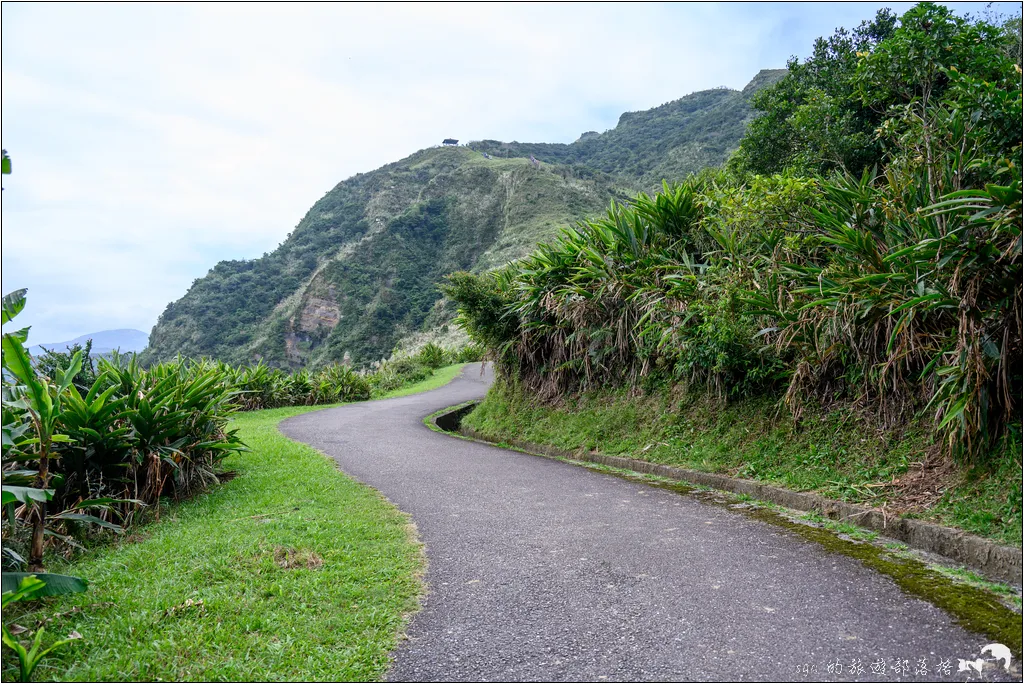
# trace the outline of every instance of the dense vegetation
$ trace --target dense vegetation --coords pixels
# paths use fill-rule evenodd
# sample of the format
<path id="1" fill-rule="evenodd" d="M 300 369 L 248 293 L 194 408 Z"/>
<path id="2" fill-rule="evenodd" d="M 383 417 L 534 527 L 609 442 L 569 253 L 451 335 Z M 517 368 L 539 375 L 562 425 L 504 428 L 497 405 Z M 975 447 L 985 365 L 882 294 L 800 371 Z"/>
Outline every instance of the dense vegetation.
<path id="1" fill-rule="evenodd" d="M 92 358 L 89 347 L 49 353 L 33 360 L 24 348 L 25 331 L 3 333 L 3 501 L 8 513 L 3 522 L 4 569 L 41 569 L 47 538 L 57 550 L 72 551 L 96 535 L 90 525 L 118 533 L 143 510 L 152 509 L 158 518 L 162 498 L 183 499 L 205 490 L 222 475 L 221 462 L 227 455 L 247 448 L 227 424 L 234 411 L 364 400 L 429 378 L 439 367 L 479 359 L 480 349 L 451 350 L 428 344 L 413 356 L 395 357 L 361 373 L 341 364 L 289 373 L 261 364 L 237 367 L 214 361 L 178 359 L 144 368 L 133 355 Z M 24 290 L 4 297 L 4 322 L 12 320 L 25 305 Z"/>
<path id="2" fill-rule="evenodd" d="M 415 355 L 391 358 L 368 372 L 356 372 L 344 364 L 290 373 L 261 364 L 235 368 L 218 361 L 177 359 L 143 368 L 134 355 L 92 358 L 90 344 L 32 358 L 25 349 L 28 328 L 3 334 L 3 569 L 5 614 L 41 596 L 84 591 L 87 584 L 79 577 L 46 573 L 44 565 L 60 564 L 110 534 L 119 534 L 141 519 L 158 520 L 168 501 L 193 498 L 234 473 L 224 471 L 225 457 L 249 449 L 228 420 L 235 411 L 299 405 L 303 406 L 363 400 L 428 380 L 441 367 L 478 358 L 481 350 L 471 347 L 456 351 L 428 344 Z M 27 681 L 44 654 L 65 641 L 44 642 L 44 629 L 36 629 L 34 646 L 26 648 L 4 624 L 4 644 L 16 653 L 20 678 Z M 3 323 L 10 323 L 26 305 L 24 289 L 3 297 Z M 394 627 L 389 624 L 378 640 L 385 647 L 394 640 Z M 400 619 L 400 601 L 393 606 L 391 620 Z M 354 570 L 347 566 L 338 568 L 342 576 Z"/>
<path id="3" fill-rule="evenodd" d="M 850 35 L 844 31 L 817 43 L 812 58 L 790 64 L 788 76 L 753 98 L 761 113 L 726 168 L 700 173 L 655 195 L 612 205 L 604 218 L 583 222 L 527 257 L 489 275 L 453 274 L 444 290 L 459 306 L 461 323 L 493 353 L 508 383 L 541 399 L 555 400 L 594 388 L 682 386 L 724 400 L 778 396 L 798 421 L 807 407 L 846 404 L 866 408 L 883 428 L 906 425 L 916 414 L 927 417 L 940 452 L 961 462 L 996 468 L 992 460 L 1012 453 L 1003 440 L 1020 441 L 1021 371 L 1021 111 L 1020 17 L 998 25 L 959 18 L 940 6 L 924 2 L 897 19 L 885 11 Z"/>
<path id="4" fill-rule="evenodd" d="M 133 360 L 114 355 L 83 367 L 82 349 L 35 365 L 23 345 L 27 329 L 3 334 L 3 500 L 7 514 L 3 521 L 4 568 L 28 565 L 34 572 L 42 569 L 45 537 L 68 547 L 79 547 L 90 524 L 115 531 L 141 507 L 157 504 L 162 496 L 187 497 L 217 481 L 218 463 L 228 454 L 245 447 L 227 425 L 228 417 L 234 409 L 232 388 L 213 364 L 174 362 L 143 369 Z M 10 322 L 25 305 L 25 290 L 3 297 L 4 323 Z"/>
<path id="5" fill-rule="evenodd" d="M 58 635 L 83 635 L 47 656 L 34 674 L 37 681 L 254 681 L 275 680 L 328 681 L 376 681 L 382 677 L 408 614 L 416 608 L 424 559 L 406 517 L 375 492 L 342 474 L 331 460 L 309 447 L 287 440 L 276 428 L 281 419 L 310 409 L 295 407 L 240 414 L 231 423 L 251 451 L 233 454 L 223 464 L 238 475 L 219 487 L 167 509 L 160 523 L 137 528 L 130 539 L 96 548 L 66 564 L 54 561 L 54 570 L 88 578 L 88 592 L 4 607 L 4 621 L 30 630 L 14 638 L 28 641 L 45 624 L 44 644 L 49 647 Z M 17 659 L 4 648 L 3 681 L 18 679 Z"/>
<path id="6" fill-rule="evenodd" d="M 143 362 L 167 361 L 178 354 L 208 357 L 235 364 L 258 360 L 282 368 L 317 367 L 349 359 L 360 368 L 387 356 L 410 335 L 441 329 L 454 315 L 436 287 L 443 274 L 456 270 L 486 271 L 529 253 L 539 241 L 550 240 L 562 226 L 595 214 L 612 199 L 625 199 L 637 191 L 721 162 L 735 149 L 753 112 L 749 100 L 755 91 L 779 78 L 780 72 L 763 72 L 742 92 L 718 89 L 693 94 L 645 112 L 625 113 L 614 130 L 586 136 L 572 145 L 477 142 L 468 147 L 427 149 L 367 174 L 359 174 L 337 185 L 314 205 L 286 240 L 274 251 L 255 260 L 222 262 L 195 282 L 183 298 L 167 306 L 154 329 Z"/>
<path id="7" fill-rule="evenodd" d="M 260 363 L 237 367 L 221 363 L 216 364 L 237 393 L 235 401 L 241 410 L 257 410 L 290 406 L 310 406 L 379 398 L 398 389 L 416 384 L 428 379 L 441 367 L 478 361 L 482 358 L 482 348 L 472 345 L 459 349 L 443 348 L 429 342 L 414 355 L 397 355 L 388 360 L 374 363 L 368 371 L 358 372 L 343 364 L 334 364 L 312 371 L 305 369 L 289 372 Z"/>

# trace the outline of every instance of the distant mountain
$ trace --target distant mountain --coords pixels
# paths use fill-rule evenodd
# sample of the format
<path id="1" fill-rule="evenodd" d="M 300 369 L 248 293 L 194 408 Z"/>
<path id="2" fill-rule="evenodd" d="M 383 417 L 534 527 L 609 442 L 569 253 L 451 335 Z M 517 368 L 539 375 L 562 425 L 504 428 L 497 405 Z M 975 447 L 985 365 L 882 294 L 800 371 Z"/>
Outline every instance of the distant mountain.
<path id="1" fill-rule="evenodd" d="M 153 330 L 144 361 L 166 360 L 177 354 L 212 357 L 235 363 L 262 359 L 275 366 L 295 367 L 341 360 L 347 352 L 358 366 L 388 356 L 397 343 L 429 331 L 443 331 L 454 313 L 436 288 L 442 276 L 456 270 L 484 271 L 521 257 L 578 220 L 603 214 L 612 199 L 621 200 L 660 187 L 662 179 L 679 180 L 703 168 L 721 164 L 736 147 L 754 113 L 748 102 L 753 92 L 782 78 L 786 70 L 765 70 L 741 91 L 721 88 L 695 93 L 644 112 L 623 113 L 616 127 L 603 133 L 587 132 L 572 144 L 477 141 L 461 147 L 438 146 L 339 183 L 315 204 L 276 250 L 256 260 L 220 262 L 163 312 Z"/>
<path id="2" fill-rule="evenodd" d="M 83 345 L 91 338 L 93 342 L 91 353 L 96 356 L 108 353 L 116 349 L 122 352 L 140 352 L 147 346 L 149 337 L 147 333 L 134 329 L 119 329 L 115 330 L 107 330 L 86 334 L 64 342 L 46 343 L 30 347 L 29 352 L 33 355 L 44 353 L 44 349 L 62 352 L 67 348 L 76 344 Z"/>

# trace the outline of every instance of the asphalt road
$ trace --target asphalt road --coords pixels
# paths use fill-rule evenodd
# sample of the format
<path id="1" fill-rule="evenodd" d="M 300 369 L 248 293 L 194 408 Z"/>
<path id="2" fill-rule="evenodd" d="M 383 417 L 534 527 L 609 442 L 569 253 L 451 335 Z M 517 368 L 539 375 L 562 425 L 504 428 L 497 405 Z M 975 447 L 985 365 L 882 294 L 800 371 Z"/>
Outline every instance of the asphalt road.
<path id="1" fill-rule="evenodd" d="M 400 681 L 620 681 L 624 680 L 799 681 L 843 680 L 908 681 L 967 681 L 967 673 L 957 673 L 959 659 L 975 659 L 988 640 L 959 628 L 944 611 L 902 592 L 890 579 L 780 528 L 686 496 L 637 484 L 553 460 L 508 451 L 432 432 L 421 423 L 424 416 L 447 406 L 483 396 L 492 378 L 475 363 L 447 387 L 422 394 L 304 414 L 282 422 L 281 431 L 332 456 L 346 473 L 372 486 L 413 517 L 426 548 L 428 595 L 397 651 L 388 679 Z M 1018 668 L 1008 675 L 990 664 L 985 679 L 1017 679 Z M 939 669 L 944 660 L 952 669 L 948 676 Z"/>

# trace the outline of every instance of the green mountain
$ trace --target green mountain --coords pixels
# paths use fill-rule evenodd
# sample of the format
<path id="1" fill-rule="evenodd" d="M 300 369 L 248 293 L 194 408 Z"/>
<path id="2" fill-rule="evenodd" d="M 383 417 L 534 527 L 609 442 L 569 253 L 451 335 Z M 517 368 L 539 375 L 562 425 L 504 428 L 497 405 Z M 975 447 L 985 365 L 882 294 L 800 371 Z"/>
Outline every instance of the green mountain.
<path id="1" fill-rule="evenodd" d="M 487 270 L 528 253 L 538 242 L 553 237 L 560 228 L 604 211 L 610 199 L 620 199 L 721 162 L 735 149 L 752 114 L 748 98 L 757 89 L 782 77 L 784 70 L 763 71 L 742 92 L 723 88 L 695 93 L 650 110 L 623 114 L 615 128 L 604 133 L 585 133 L 573 144 L 474 142 L 467 146 L 424 149 L 402 160 L 341 182 L 318 201 L 274 252 L 254 260 L 221 262 L 164 311 L 151 334 L 145 360 L 165 359 L 178 354 L 213 357 L 234 363 L 262 358 L 274 365 L 294 367 L 342 359 L 347 353 L 358 366 L 387 356 L 403 337 L 443 326 L 453 314 L 435 286 L 446 273 L 456 270 Z"/>

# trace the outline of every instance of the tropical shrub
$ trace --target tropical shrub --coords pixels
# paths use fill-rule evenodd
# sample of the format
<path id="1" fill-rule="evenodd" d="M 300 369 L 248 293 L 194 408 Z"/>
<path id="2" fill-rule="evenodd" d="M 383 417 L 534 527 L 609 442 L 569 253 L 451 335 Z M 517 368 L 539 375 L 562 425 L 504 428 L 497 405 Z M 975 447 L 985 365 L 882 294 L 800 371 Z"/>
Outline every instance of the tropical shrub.
<path id="1" fill-rule="evenodd" d="M 180 360 L 143 369 L 132 356 L 101 359 L 88 387 L 81 384 L 83 351 L 79 350 L 67 355 L 46 355 L 46 364 L 35 364 L 25 348 L 26 329 L 3 335 L 3 501 L 7 514 L 3 522 L 5 566 L 29 565 L 32 570 L 41 570 L 46 537 L 69 547 L 79 546 L 90 529 L 101 528 L 115 532 L 142 507 L 157 505 L 163 496 L 186 497 L 216 482 L 220 461 L 229 453 L 245 448 L 226 424 L 233 409 L 235 390 L 216 364 Z M 25 305 L 25 290 L 3 297 L 4 324 L 14 318 Z M 27 548 L 27 560 L 18 551 Z"/>
<path id="2" fill-rule="evenodd" d="M 395 356 L 388 360 L 373 364 L 371 372 L 366 376 L 373 394 L 382 394 L 409 384 L 413 384 L 429 378 L 433 373 L 433 369 L 423 363 L 418 356 Z"/>
<path id="3" fill-rule="evenodd" d="M 944 8 L 923 2 L 897 21 L 884 12 L 850 38 L 845 32 L 816 45 L 814 58 L 790 65 L 790 75 L 762 97 L 767 115 L 752 126 L 733 165 L 612 207 L 605 217 L 581 223 L 527 257 L 491 274 L 453 273 L 443 290 L 458 305 L 460 325 L 496 359 L 501 373 L 544 399 L 603 385 L 637 385 L 659 380 L 697 386 L 721 398 L 778 392 L 799 419 L 804 401 L 850 400 L 872 407 L 888 426 L 927 410 L 947 453 L 978 462 L 1021 416 L 1021 253 L 1021 53 L 1008 50 L 1005 27 L 959 19 Z M 810 129 L 832 116 L 847 121 L 826 140 Z M 775 125 L 797 131 L 788 149 L 774 148 Z M 774 99 L 793 90 L 800 93 L 792 110 Z M 761 166 L 786 171 L 772 175 L 750 174 Z"/>
<path id="4" fill-rule="evenodd" d="M 478 362 L 484 361 L 486 351 L 482 344 L 476 343 L 471 343 L 454 350 L 448 350 L 450 362 L 456 364 Z"/>
<path id="5" fill-rule="evenodd" d="M 446 350 L 431 341 L 421 348 L 417 355 L 417 360 L 423 365 L 431 369 L 436 369 L 448 364 L 447 363 L 450 355 L 446 353 Z"/>
<path id="6" fill-rule="evenodd" d="M 238 392 L 236 401 L 242 410 L 255 410 L 296 405 L 316 405 L 369 399 L 371 386 L 365 377 L 347 366 L 340 364 L 329 365 L 316 371 L 302 370 L 291 374 L 277 368 L 270 368 L 261 361 L 253 365 L 235 368 L 226 364 L 218 365 Z"/>
<path id="7" fill-rule="evenodd" d="M 926 401 L 949 448 L 958 454 L 982 454 L 1019 415 L 1021 366 L 1021 296 L 1020 229 L 1021 183 L 1019 170 L 1013 171 L 1008 184 L 948 193 L 929 205 L 925 177 L 909 183 L 874 183 L 866 176 L 858 182 L 846 177 L 825 185 L 825 207 L 817 213 L 817 238 L 832 249 L 816 263 L 780 263 L 771 275 L 787 292 L 786 299 L 770 295 L 766 286 L 751 294 L 750 303 L 778 323 L 765 337 L 796 355 L 787 399 L 798 412 L 799 401 L 808 394 L 825 395 L 850 392 L 850 380 L 886 413 L 897 415 Z"/>

